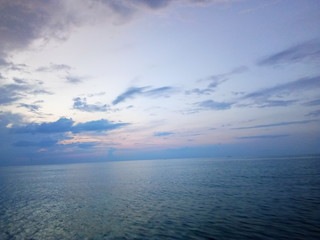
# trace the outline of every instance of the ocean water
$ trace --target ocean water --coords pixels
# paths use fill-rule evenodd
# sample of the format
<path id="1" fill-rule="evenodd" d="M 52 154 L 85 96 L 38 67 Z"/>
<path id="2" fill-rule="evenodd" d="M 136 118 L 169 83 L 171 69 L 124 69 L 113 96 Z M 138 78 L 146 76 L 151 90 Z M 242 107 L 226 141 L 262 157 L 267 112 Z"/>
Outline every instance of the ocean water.
<path id="1" fill-rule="evenodd" d="M 132 239 L 308 239 L 320 239 L 320 158 L 245 159 L 182 159 L 114 162 L 59 165 L 4 167 L 0 168 L 0 240 L 19 239 Z"/>

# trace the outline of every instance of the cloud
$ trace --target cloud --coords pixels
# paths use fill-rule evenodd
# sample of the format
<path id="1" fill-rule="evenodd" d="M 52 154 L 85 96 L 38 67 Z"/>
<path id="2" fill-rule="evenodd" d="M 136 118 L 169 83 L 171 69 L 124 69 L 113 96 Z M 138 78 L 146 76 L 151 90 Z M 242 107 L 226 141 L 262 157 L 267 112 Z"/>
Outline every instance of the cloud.
<path id="1" fill-rule="evenodd" d="M 87 161 L 89 154 L 94 159 L 101 157 L 101 160 L 105 160 L 105 155 L 108 149 L 108 144 L 95 139 L 93 135 L 100 134 L 105 135 L 105 132 L 125 126 L 128 123 L 118 123 L 110 122 L 104 119 L 79 123 L 74 122 L 72 119 L 65 118 L 61 118 L 56 121 L 51 121 L 39 123 L 26 123 L 24 117 L 18 114 L 13 114 L 9 112 L 0 112 L 0 138 L 1 154 L 0 165 L 10 165 L 18 163 L 23 164 L 55 162 L 70 162 L 71 157 L 75 161 Z M 101 148 L 93 149 L 96 146 Z"/>
<path id="2" fill-rule="evenodd" d="M 83 123 L 79 123 L 73 126 L 72 127 L 70 130 L 75 133 L 77 133 L 87 131 L 108 131 L 112 130 L 128 125 L 128 123 L 114 123 L 107 121 L 109 120 L 102 119 L 100 120 L 92 121 Z"/>
<path id="3" fill-rule="evenodd" d="M 63 71 L 68 72 L 72 69 L 71 68 L 69 65 L 63 64 L 54 64 L 52 63 L 48 66 L 43 66 L 36 69 L 36 71 L 42 72 L 46 72 Z"/>
<path id="4" fill-rule="evenodd" d="M 43 94 L 52 94 L 52 93 L 40 88 L 36 85 L 29 84 L 24 80 L 16 78 L 14 78 L 15 83 L 11 84 L 6 84 L 0 87 L 0 105 L 6 105 L 21 99 L 27 95 L 30 94 L 34 95 Z"/>
<path id="5" fill-rule="evenodd" d="M 305 106 L 316 106 L 320 105 L 320 99 L 318 99 L 304 103 Z"/>
<path id="6" fill-rule="evenodd" d="M 320 109 L 310 112 L 304 116 L 312 117 L 316 117 L 320 116 Z"/>
<path id="7" fill-rule="evenodd" d="M 82 77 L 71 76 L 67 76 L 66 78 L 66 82 L 72 84 L 77 84 L 82 82 L 84 78 Z"/>
<path id="8" fill-rule="evenodd" d="M 38 112 L 38 111 L 41 107 L 40 105 L 34 104 L 30 104 L 20 103 L 18 107 L 22 107 L 26 108 L 32 112 Z"/>
<path id="9" fill-rule="evenodd" d="M 208 87 L 208 88 L 201 89 L 197 88 L 196 88 L 189 90 L 185 91 L 185 94 L 188 95 L 194 94 L 201 95 L 209 95 L 214 91 L 213 89 Z"/>
<path id="10" fill-rule="evenodd" d="M 218 102 L 211 100 L 207 100 L 205 101 L 204 101 L 196 103 L 196 105 L 204 109 L 219 110 L 223 110 L 230 109 L 233 104 L 234 103 L 226 102 Z"/>
<path id="11" fill-rule="evenodd" d="M 0 53 L 0 69 L 3 68 L 8 69 L 6 70 L 20 71 L 24 71 L 28 66 L 25 64 L 16 64 L 12 62 L 9 62 L 2 57 L 1 56 L 1 50 Z M 0 42 L 1 40 L 1 35 L 0 37 Z M 1 41 L 0 43 L 0 48 L 1 46 Z M 0 25 L 1 27 L 1 23 Z"/>
<path id="12" fill-rule="evenodd" d="M 58 0 L 54 1 L 42 0 L 24 1 L 26 0 L 1 0 L 0 17 L 0 58 L 6 58 L 11 51 L 25 49 L 35 40 L 41 40 L 45 42 L 52 39 L 57 39 L 62 40 L 67 39 L 74 28 L 81 25 L 93 23 L 97 21 L 109 23 L 121 22 L 125 22 L 129 20 L 138 13 L 143 13 L 167 7 L 172 3 L 178 3 L 178 1 L 172 0 L 98 0 L 78 0 L 74 5 L 68 1 Z M 191 3 L 194 4 L 204 3 L 202 1 L 187 0 L 179 2 L 179 4 Z M 208 3 L 221 2 L 221 0 L 213 0 L 211 1 L 205 1 Z"/>
<path id="13" fill-rule="evenodd" d="M 242 139 L 240 140 L 251 139 L 270 139 L 281 138 L 289 136 L 288 134 L 279 134 L 277 135 L 260 135 L 250 136 L 246 136 L 236 137 L 236 139 Z"/>
<path id="14" fill-rule="evenodd" d="M 297 102 L 296 100 L 266 100 L 262 102 L 259 105 L 260 108 L 271 107 L 288 106 L 293 104 Z"/>
<path id="15" fill-rule="evenodd" d="M 320 76 L 315 76 L 317 77 L 308 77 L 299 79 L 295 81 L 290 82 L 283 84 L 278 85 L 274 87 L 268 88 L 258 91 L 250 93 L 244 96 L 243 98 L 252 98 L 269 97 L 276 94 L 289 94 L 293 92 L 308 90 L 311 90 L 315 88 L 320 88 Z"/>
<path id="16" fill-rule="evenodd" d="M 12 133 L 21 134 L 27 134 L 31 133 L 34 134 L 39 133 L 43 134 L 58 133 L 63 133 L 70 132 L 77 133 L 91 131 L 108 131 L 122 127 L 128 125 L 128 123 L 113 123 L 108 121 L 104 119 L 75 124 L 74 120 L 67 118 L 61 118 L 54 122 L 34 123 L 30 123 L 23 126 L 12 128 L 11 131 Z"/>
<path id="17" fill-rule="evenodd" d="M 0 105 L 3 105 L 11 103 L 20 99 L 24 97 L 22 96 L 25 96 L 25 91 L 29 90 L 30 88 L 30 86 L 25 84 L 7 84 L 0 87 Z"/>
<path id="18" fill-rule="evenodd" d="M 60 119 L 54 122 L 34 123 L 30 123 L 20 127 L 14 128 L 12 128 L 12 132 L 15 133 L 58 133 L 71 131 L 74 122 L 72 119 L 64 118 L 60 118 Z"/>
<path id="19" fill-rule="evenodd" d="M 103 105 L 99 103 L 95 104 L 87 104 L 87 102 L 86 98 L 82 98 L 78 97 L 73 99 L 74 103 L 73 104 L 73 109 L 74 109 L 86 112 L 105 112 L 109 110 L 109 106 L 105 104 Z"/>
<path id="20" fill-rule="evenodd" d="M 55 93 L 42 89 L 35 89 L 31 91 L 28 93 L 35 95 L 44 94 L 48 95 L 52 95 Z"/>
<path id="21" fill-rule="evenodd" d="M 221 74 L 215 75 L 210 76 L 204 79 L 201 79 L 197 81 L 200 82 L 210 82 L 207 87 L 202 89 L 196 88 L 189 90 L 188 90 L 184 93 L 187 95 L 195 94 L 200 95 L 209 95 L 214 92 L 219 85 L 228 80 L 233 75 L 242 73 L 248 71 L 248 68 L 245 66 L 240 66 L 234 69 L 229 72 Z"/>
<path id="22" fill-rule="evenodd" d="M 132 87 L 130 88 L 123 93 L 118 96 L 117 97 L 117 98 L 111 103 L 115 105 L 126 100 L 127 99 L 133 98 L 136 95 L 142 94 L 143 90 L 147 88 L 148 87 L 142 87 L 138 88 L 136 87 Z"/>
<path id="23" fill-rule="evenodd" d="M 124 100 L 135 98 L 135 97 L 141 95 L 139 96 L 158 97 L 167 96 L 168 93 L 173 91 L 173 88 L 168 86 L 157 88 L 150 89 L 149 85 L 144 87 L 132 87 L 128 89 L 123 93 L 116 97 L 116 99 L 111 103 L 114 105 L 126 101 Z"/>
<path id="24" fill-rule="evenodd" d="M 320 120 L 304 120 L 300 121 L 296 121 L 284 122 L 279 122 L 268 124 L 257 125 L 245 127 L 231 128 L 236 130 L 249 129 L 261 128 L 274 127 L 284 126 L 293 125 L 302 125 L 320 121 Z"/>
<path id="25" fill-rule="evenodd" d="M 272 65 L 289 63 L 308 62 L 319 62 L 320 60 L 320 39 L 315 39 L 317 40 L 312 40 L 298 44 L 298 45 L 291 47 L 267 57 L 258 62 L 258 65 Z"/>
<path id="26" fill-rule="evenodd" d="M 59 11 L 63 12 L 62 5 L 57 1 L 46 1 L 42 0 L 28 1 L 18 0 L 14 1 L 6 0 L 1 0 L 0 17 L 0 34 L 1 38 L 0 45 L 0 55 L 12 50 L 22 49 L 26 47 L 34 40 L 38 38 L 43 38 L 47 37 L 72 21 L 65 16 L 59 20 L 58 15 Z M 67 20 L 69 21 L 67 23 L 63 22 Z"/>
<path id="27" fill-rule="evenodd" d="M 277 85 L 276 86 L 252 92 L 243 96 L 240 100 L 248 99 L 253 100 L 253 104 L 257 105 L 259 107 L 288 106 L 293 104 L 297 102 L 296 100 L 285 100 L 279 99 L 294 93 L 299 93 L 299 94 L 303 91 L 308 91 L 320 88 L 320 76 L 316 76 L 314 77 L 309 77 L 301 78 L 295 81 Z M 278 99 L 271 99 L 275 97 Z"/>
<path id="28" fill-rule="evenodd" d="M 175 134 L 172 132 L 157 132 L 153 134 L 155 135 L 154 136 L 160 137 L 163 136 L 167 136 Z"/>

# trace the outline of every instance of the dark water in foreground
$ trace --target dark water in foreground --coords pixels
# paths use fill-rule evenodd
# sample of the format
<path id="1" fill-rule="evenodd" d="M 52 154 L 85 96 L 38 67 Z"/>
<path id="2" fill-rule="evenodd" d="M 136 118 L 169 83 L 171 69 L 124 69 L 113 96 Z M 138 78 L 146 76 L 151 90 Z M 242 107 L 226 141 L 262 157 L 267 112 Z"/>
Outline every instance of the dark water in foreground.
<path id="1" fill-rule="evenodd" d="M 320 239 L 320 159 L 312 158 L 288 159 L 240 160 L 227 159 L 223 160 L 200 159 L 142 161 L 95 163 L 81 164 L 14 167 L 0 168 L 0 240 L 13 239 Z"/>

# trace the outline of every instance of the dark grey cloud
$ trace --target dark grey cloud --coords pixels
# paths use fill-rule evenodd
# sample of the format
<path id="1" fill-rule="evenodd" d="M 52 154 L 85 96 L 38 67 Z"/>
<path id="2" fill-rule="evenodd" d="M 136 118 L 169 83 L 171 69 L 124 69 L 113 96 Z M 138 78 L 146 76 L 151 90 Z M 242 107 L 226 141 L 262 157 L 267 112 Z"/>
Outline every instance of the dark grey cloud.
<path id="1" fill-rule="evenodd" d="M 281 138 L 291 136 L 287 134 L 277 134 L 275 135 L 260 135 L 250 136 L 246 136 L 236 137 L 236 139 L 246 140 L 247 139 L 270 139 Z"/>
<path id="2" fill-rule="evenodd" d="M 39 88 L 39 86 L 37 85 L 28 84 L 26 81 L 21 79 L 16 78 L 14 79 L 15 83 L 9 84 L 5 84 L 1 86 L 0 87 L 0 105 L 4 105 L 12 103 L 23 98 L 29 94 L 35 95 L 42 94 L 53 94 L 43 89 Z"/>
<path id="3" fill-rule="evenodd" d="M 175 133 L 171 132 L 158 132 L 154 133 L 154 137 L 155 136 L 159 137 L 172 135 Z"/>
<path id="4" fill-rule="evenodd" d="M 196 103 L 197 106 L 203 109 L 219 110 L 223 110 L 230 109 L 233 104 L 234 103 L 228 102 L 218 102 L 211 100 L 207 100 L 200 102 Z"/>
<path id="5" fill-rule="evenodd" d="M 55 14 L 59 9 L 59 5 L 58 1 L 43 1 L 39 0 L 29 1 L 17 0 L 13 1 L 7 0 L 2 0 L 0 10 L 0 34 L 1 38 L 0 45 L 0 56 L 11 50 L 20 49 L 25 47 L 29 45 L 33 40 L 38 38 L 44 34 L 45 27 L 50 24 L 50 20 L 54 12 Z"/>
<path id="6" fill-rule="evenodd" d="M 69 65 L 63 64 L 54 64 L 52 63 L 48 66 L 43 66 L 36 69 L 36 71 L 43 72 L 50 72 L 61 71 L 68 72 L 72 69 Z"/>
<path id="7" fill-rule="evenodd" d="M 21 84 L 6 84 L 0 87 L 0 105 L 2 105 L 9 104 L 22 98 L 25 96 L 25 92 L 31 89 L 29 85 Z"/>
<path id="8" fill-rule="evenodd" d="M 76 142 L 77 140 L 69 133 L 74 133 L 79 134 L 83 133 L 93 135 L 101 134 L 105 135 L 105 132 L 124 127 L 128 123 L 117 123 L 108 121 L 104 119 L 80 123 L 76 123 L 71 119 L 65 118 L 61 118 L 56 121 L 37 123 L 25 123 L 25 116 L 0 111 L 0 142 L 1 152 L 0 165 L 11 165 L 15 163 L 26 164 L 35 163 L 34 160 L 38 163 L 46 163 L 51 159 L 54 163 L 58 158 L 60 163 L 68 161 L 69 157 L 76 155 L 75 159 L 79 159 L 79 154 L 85 151 L 89 151 L 92 153 L 94 147 L 100 145 L 108 146 L 113 144 L 106 144 L 99 142 Z M 70 140 L 70 142 L 65 142 L 66 140 Z M 73 151 L 67 151 L 71 149 Z M 104 158 L 100 160 L 106 160 Z"/>
<path id="9" fill-rule="evenodd" d="M 105 112 L 109 110 L 109 106 L 106 104 L 102 104 L 98 103 L 94 104 L 88 104 L 86 98 L 82 98 L 78 97 L 73 99 L 74 103 L 73 104 L 73 109 L 74 109 L 86 112 Z"/>
<path id="10" fill-rule="evenodd" d="M 279 52 L 265 58 L 258 62 L 258 65 L 273 65 L 289 63 L 308 62 L 319 62 L 320 60 L 320 39 L 315 39 L 317 40 L 312 40 L 301 43 L 295 46 L 291 47 Z"/>
<path id="11" fill-rule="evenodd" d="M 231 128 L 236 130 L 249 129 L 261 128 L 276 127 L 282 126 L 295 125 L 302 125 L 311 123 L 315 122 L 319 122 L 320 120 L 312 119 L 314 120 L 306 120 L 298 121 L 280 122 L 272 123 L 268 124 L 256 125 L 245 127 Z"/>
<path id="12" fill-rule="evenodd" d="M 129 20 L 138 13 L 143 13 L 147 10 L 155 10 L 167 7 L 173 2 L 181 4 L 190 3 L 196 4 L 200 1 L 188 0 L 179 2 L 175 0 L 83 0 L 78 0 L 76 4 L 70 4 L 69 1 L 57 0 L 34 0 L 30 1 L 20 0 L 1 0 L 0 15 L 0 58 L 7 58 L 11 50 L 18 50 L 26 48 L 35 40 L 39 40 L 47 41 L 51 39 L 59 39 L 63 40 L 67 38 L 74 27 L 84 24 L 93 23 L 97 16 L 101 21 L 110 22 L 118 22 L 120 18 L 122 23 Z M 220 2 L 217 0 L 212 0 L 207 3 Z M 105 15 L 100 13 L 105 11 Z"/>
<path id="13" fill-rule="evenodd" d="M 111 103 L 114 105 L 125 101 L 125 100 L 134 98 L 138 96 L 158 97 L 169 96 L 167 95 L 175 90 L 171 87 L 166 86 L 164 87 L 156 88 L 152 88 L 148 86 L 144 86 L 146 87 L 132 87 L 128 89 L 123 93 L 116 97 L 116 99 Z"/>
<path id="14" fill-rule="evenodd" d="M 38 133 L 43 134 L 63 133 L 70 132 L 77 133 L 91 131 L 108 131 L 113 130 L 129 124 L 127 123 L 113 123 L 108 121 L 104 119 L 75 124 L 74 120 L 67 118 L 61 118 L 54 122 L 34 123 L 30 123 L 23 126 L 11 128 L 11 133 L 22 134 L 34 134 Z"/>
<path id="15" fill-rule="evenodd" d="M 18 107 L 22 107 L 28 109 L 32 112 L 38 112 L 41 107 L 40 105 L 36 104 L 30 104 L 20 103 Z"/>

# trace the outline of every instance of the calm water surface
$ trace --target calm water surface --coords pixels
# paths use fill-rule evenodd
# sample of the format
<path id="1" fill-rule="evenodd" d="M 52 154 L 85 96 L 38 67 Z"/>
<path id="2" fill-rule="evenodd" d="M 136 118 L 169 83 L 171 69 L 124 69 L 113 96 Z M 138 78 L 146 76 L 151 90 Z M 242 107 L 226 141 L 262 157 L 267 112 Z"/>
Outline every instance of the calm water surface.
<path id="1" fill-rule="evenodd" d="M 0 168 L 0 239 L 125 239 L 320 239 L 320 158 L 283 158 L 281 159 L 220 159 L 197 159 L 138 161 L 58 165 L 11 167 Z"/>

